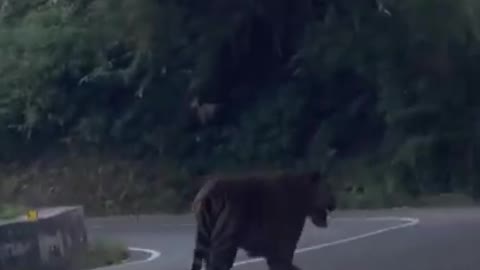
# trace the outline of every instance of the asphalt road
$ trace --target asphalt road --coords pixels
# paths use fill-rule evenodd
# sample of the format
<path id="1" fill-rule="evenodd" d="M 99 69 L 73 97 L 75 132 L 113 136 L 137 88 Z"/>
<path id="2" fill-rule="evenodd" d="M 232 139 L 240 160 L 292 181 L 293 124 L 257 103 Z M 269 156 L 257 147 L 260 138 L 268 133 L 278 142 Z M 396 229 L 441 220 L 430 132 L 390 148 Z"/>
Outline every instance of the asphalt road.
<path id="1" fill-rule="evenodd" d="M 311 223 L 307 223 L 298 246 L 294 263 L 304 270 L 457 270 L 480 270 L 480 208 L 449 208 L 447 209 L 408 209 L 369 211 L 348 211 L 335 213 L 328 228 L 324 229 L 315 228 Z M 112 239 L 123 242 L 136 250 L 134 258 L 136 261 L 128 264 L 106 268 L 113 270 L 119 269 L 128 270 L 188 270 L 192 259 L 191 254 L 193 246 L 194 227 L 190 216 L 143 216 L 138 219 L 129 217 L 118 217 L 103 219 L 90 219 L 87 223 L 91 237 Z M 267 270 L 265 261 L 247 258 L 241 250 L 237 256 L 236 269 Z"/>

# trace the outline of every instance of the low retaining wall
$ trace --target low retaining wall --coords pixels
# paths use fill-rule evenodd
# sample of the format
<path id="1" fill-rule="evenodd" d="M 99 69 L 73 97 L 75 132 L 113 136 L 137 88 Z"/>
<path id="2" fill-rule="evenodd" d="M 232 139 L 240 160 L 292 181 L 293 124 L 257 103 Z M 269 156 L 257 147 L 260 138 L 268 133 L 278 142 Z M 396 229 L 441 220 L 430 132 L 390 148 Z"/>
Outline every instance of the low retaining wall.
<path id="1" fill-rule="evenodd" d="M 37 221 L 28 221 L 26 216 L 12 220 L 0 222 L 0 270 L 70 270 L 77 269 L 76 265 L 79 258 L 86 252 L 88 245 L 86 229 L 84 221 L 84 213 L 82 207 L 60 207 L 56 208 L 39 209 Z"/>

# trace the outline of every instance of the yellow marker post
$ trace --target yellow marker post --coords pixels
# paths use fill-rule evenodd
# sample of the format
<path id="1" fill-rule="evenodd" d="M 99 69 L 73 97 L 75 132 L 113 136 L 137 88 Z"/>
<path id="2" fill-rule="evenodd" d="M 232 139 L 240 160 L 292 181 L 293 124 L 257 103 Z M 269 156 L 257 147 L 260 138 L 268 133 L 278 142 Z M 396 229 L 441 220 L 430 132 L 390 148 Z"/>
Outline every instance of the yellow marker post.
<path id="1" fill-rule="evenodd" d="M 38 211 L 34 209 L 31 209 L 27 211 L 27 220 L 33 222 L 38 220 Z"/>

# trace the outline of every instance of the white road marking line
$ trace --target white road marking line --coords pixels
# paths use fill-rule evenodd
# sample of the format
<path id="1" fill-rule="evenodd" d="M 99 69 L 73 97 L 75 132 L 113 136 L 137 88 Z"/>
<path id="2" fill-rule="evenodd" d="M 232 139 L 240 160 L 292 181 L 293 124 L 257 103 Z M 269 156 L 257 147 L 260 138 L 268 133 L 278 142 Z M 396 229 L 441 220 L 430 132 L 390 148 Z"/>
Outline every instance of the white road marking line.
<path id="1" fill-rule="evenodd" d="M 363 234 L 342 239 L 331 242 L 321 244 L 302 248 L 296 249 L 295 254 L 305 253 L 306 252 L 320 249 L 346 243 L 365 238 L 392 231 L 400 229 L 417 225 L 421 221 L 415 218 L 401 217 L 374 217 L 370 218 L 364 218 L 370 220 L 392 220 L 405 221 L 408 223 L 405 223 L 385 228 Z M 241 261 L 234 262 L 234 267 L 247 264 L 259 262 L 265 260 L 262 258 L 255 258 L 253 259 L 249 259 Z"/>
<path id="2" fill-rule="evenodd" d="M 135 251 L 140 252 L 149 253 L 150 255 L 147 259 L 139 261 L 132 262 L 129 264 L 138 263 L 149 262 L 154 260 L 161 256 L 161 253 L 155 250 L 149 249 L 140 248 L 134 247 L 129 247 L 127 248 L 131 251 Z"/>
<path id="3" fill-rule="evenodd" d="M 92 270 L 103 270 L 108 269 L 119 268 L 127 266 L 133 266 L 131 265 L 141 264 L 153 261 L 162 255 L 161 254 L 160 252 L 155 250 L 142 248 L 134 247 L 128 247 L 128 250 L 132 251 L 141 252 L 149 254 L 149 257 L 145 259 L 141 260 L 137 260 L 129 262 L 128 261 L 117 265 L 113 265 L 91 269 Z"/>

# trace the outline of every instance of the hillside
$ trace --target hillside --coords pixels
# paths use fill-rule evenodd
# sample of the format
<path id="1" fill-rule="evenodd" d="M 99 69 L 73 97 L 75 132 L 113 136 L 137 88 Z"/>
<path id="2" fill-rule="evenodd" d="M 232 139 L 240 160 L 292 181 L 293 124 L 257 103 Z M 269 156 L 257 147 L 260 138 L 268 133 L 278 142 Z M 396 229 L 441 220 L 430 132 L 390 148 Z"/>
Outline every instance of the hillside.
<path id="1" fill-rule="evenodd" d="M 0 0 L 0 150 L 1 176 L 0 197 L 4 201 L 34 204 L 83 203 L 91 213 L 138 211 L 176 211 L 184 209 L 200 184 L 196 176 L 215 172 L 238 172 L 262 169 L 322 167 L 333 156 L 331 178 L 341 194 L 345 207 L 374 207 L 410 204 L 422 196 L 456 192 L 477 198 L 480 194 L 479 161 L 480 80 L 476 72 L 480 69 L 480 1 L 417 0 L 276 0 L 231 1 L 138 0 L 48 0 L 26 1 Z"/>

